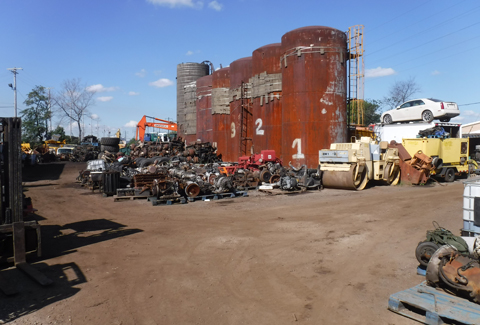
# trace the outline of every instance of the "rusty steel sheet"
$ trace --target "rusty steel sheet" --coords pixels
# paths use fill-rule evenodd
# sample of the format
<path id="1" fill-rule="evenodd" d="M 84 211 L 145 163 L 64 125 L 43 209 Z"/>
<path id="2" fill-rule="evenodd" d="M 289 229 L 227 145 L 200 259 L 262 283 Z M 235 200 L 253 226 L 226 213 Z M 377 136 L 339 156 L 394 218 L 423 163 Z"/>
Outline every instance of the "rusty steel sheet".
<path id="1" fill-rule="evenodd" d="M 135 189 L 136 188 L 142 188 L 147 187 L 151 189 L 154 180 L 160 178 L 161 178 L 161 174 L 156 173 L 154 174 L 137 174 L 133 176 L 133 181 Z"/>
<path id="2" fill-rule="evenodd" d="M 252 118 L 254 125 L 254 129 L 252 133 L 252 144 L 254 149 L 254 153 L 259 153 L 263 150 L 275 150 L 278 156 L 282 157 L 282 94 L 281 90 L 273 91 L 269 92 L 258 89 L 253 89 L 254 96 L 252 96 Z M 282 51 L 281 43 L 274 43 L 256 49 L 252 54 L 252 76 L 259 78 L 281 74 L 281 70 L 279 62 Z M 262 85 L 265 90 L 268 85 Z"/>
<path id="3" fill-rule="evenodd" d="M 212 86 L 212 75 L 208 75 L 197 80 L 196 83 L 196 94 L 197 98 L 196 102 L 197 116 L 197 140 L 200 140 L 202 142 L 212 142 L 213 138 L 213 131 L 212 133 L 213 122 L 211 102 Z"/>
<path id="4" fill-rule="evenodd" d="M 244 107 L 251 112 L 249 93 L 247 93 L 251 90 L 245 89 L 252 75 L 252 57 L 247 57 L 236 60 L 230 64 L 230 91 L 232 95 L 232 100 L 230 103 L 230 113 L 228 121 L 230 132 L 227 136 L 227 141 L 228 149 L 223 161 L 237 161 L 241 155 L 250 153 L 251 140 L 247 142 L 246 153 L 241 152 L 242 122 L 242 108 Z M 251 134 L 253 127 L 252 115 L 247 114 L 245 136 L 251 138 Z"/>
<path id="5" fill-rule="evenodd" d="M 310 168 L 318 166 L 318 151 L 325 148 L 329 148 L 331 143 L 347 143 L 347 112 L 346 108 L 347 88 L 347 40 L 344 32 L 333 28 L 321 26 L 310 26 L 288 32 L 282 36 L 282 56 L 280 60 L 282 71 L 282 125 L 282 156 L 284 161 L 291 160 L 293 165 L 298 167 L 305 164 Z"/>
<path id="6" fill-rule="evenodd" d="M 212 143 L 217 149 L 217 154 L 221 154 L 224 161 L 225 161 L 223 157 L 227 155 L 227 137 L 229 134 L 230 129 L 227 125 L 227 120 L 230 114 L 213 114 L 212 110 L 212 137 L 213 135 Z M 213 100 L 213 90 L 221 88 L 228 89 L 230 88 L 230 67 L 215 70 L 212 75 L 212 102 Z"/>

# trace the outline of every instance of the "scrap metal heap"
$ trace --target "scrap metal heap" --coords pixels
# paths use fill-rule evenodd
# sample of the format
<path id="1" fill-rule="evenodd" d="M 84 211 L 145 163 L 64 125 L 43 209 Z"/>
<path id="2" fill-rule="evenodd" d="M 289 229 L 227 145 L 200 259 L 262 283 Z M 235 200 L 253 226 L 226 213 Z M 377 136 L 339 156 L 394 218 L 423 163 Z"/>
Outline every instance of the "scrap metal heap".
<path id="1" fill-rule="evenodd" d="M 284 190 L 313 189 L 321 189 L 321 173 L 316 169 L 307 169 L 305 165 L 297 169 L 292 166 L 288 169 L 282 166 L 282 161 L 275 156 L 275 151 L 266 150 L 256 155 L 239 157 L 239 163 L 226 163 L 219 161 L 220 157 L 215 154 L 215 149 L 208 143 L 197 143 L 183 149 L 179 141 L 172 145 L 165 144 L 141 145 L 137 147 L 132 147 L 133 156 L 125 156 L 114 162 L 116 155 L 105 152 L 102 159 L 89 161 L 87 169 L 80 171 L 77 180 L 92 190 L 98 189 L 103 192 L 105 188 L 105 173 L 117 173 L 119 178 L 118 188 L 130 189 L 131 195 L 153 196 L 159 199 L 169 199 L 183 197 L 193 198 L 198 196 L 232 192 L 239 190 L 255 188 L 263 182 Z M 166 156 L 173 152 L 175 156 Z"/>

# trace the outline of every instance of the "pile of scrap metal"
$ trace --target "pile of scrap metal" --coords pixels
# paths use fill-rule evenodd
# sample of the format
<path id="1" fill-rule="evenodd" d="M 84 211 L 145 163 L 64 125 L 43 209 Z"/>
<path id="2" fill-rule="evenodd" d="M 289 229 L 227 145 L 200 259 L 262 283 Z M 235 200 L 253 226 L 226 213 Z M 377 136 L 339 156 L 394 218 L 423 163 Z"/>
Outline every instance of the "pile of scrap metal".
<path id="1" fill-rule="evenodd" d="M 97 159 L 100 152 L 98 141 L 97 137 L 93 136 L 94 135 L 90 135 L 83 138 L 80 145 L 76 146 L 70 155 L 70 161 L 75 162 L 84 162 L 92 160 Z"/>
<path id="2" fill-rule="evenodd" d="M 130 157 L 133 159 L 139 158 L 152 159 L 156 159 L 162 157 L 167 157 L 182 162 L 205 163 L 213 163 L 222 161 L 222 156 L 216 154 L 216 149 L 209 142 L 201 143 L 198 142 L 192 145 L 186 146 L 182 138 L 179 137 L 167 142 L 139 142 L 137 145 L 133 144 L 130 147 Z M 151 159 L 149 163 L 154 162 Z"/>
<path id="3" fill-rule="evenodd" d="M 427 231 L 427 237 L 425 241 L 419 243 L 415 252 L 417 259 L 422 267 L 426 268 L 426 276 L 427 284 L 434 287 L 441 288 L 452 294 L 470 299 L 477 303 L 480 303 L 480 236 L 476 237 L 462 237 L 453 235 L 449 230 L 439 227 L 435 224 L 436 229 Z"/>
<path id="4" fill-rule="evenodd" d="M 430 179 L 431 171 L 435 169 L 442 164 L 442 159 L 438 157 L 433 158 L 426 155 L 421 151 L 416 152 L 413 157 L 409 154 L 403 145 L 392 140 L 389 145 L 390 148 L 396 148 L 398 151 L 398 155 L 400 159 L 401 180 L 403 183 L 407 183 L 416 185 L 420 184 L 424 184 Z"/>

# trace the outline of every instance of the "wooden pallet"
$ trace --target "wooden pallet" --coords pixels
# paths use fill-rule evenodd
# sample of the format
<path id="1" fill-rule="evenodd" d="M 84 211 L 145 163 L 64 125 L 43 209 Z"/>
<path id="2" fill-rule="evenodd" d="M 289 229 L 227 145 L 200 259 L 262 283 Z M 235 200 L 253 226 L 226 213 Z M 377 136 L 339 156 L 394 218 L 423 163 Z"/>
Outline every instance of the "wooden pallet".
<path id="1" fill-rule="evenodd" d="M 235 192 L 223 193 L 204 195 L 200 195 L 196 197 L 192 198 L 187 198 L 189 202 L 211 200 L 217 200 L 225 198 L 227 198 L 248 197 L 248 192 L 246 191 L 237 191 Z"/>
<path id="2" fill-rule="evenodd" d="M 416 286 L 403 291 L 398 292 L 390 296 L 388 303 L 388 309 L 394 312 L 404 316 L 426 324 L 433 325 L 450 324 L 467 325 L 480 324 L 480 305 L 474 303 L 465 299 L 447 293 L 428 286 L 424 282 Z"/>
<path id="3" fill-rule="evenodd" d="M 183 197 L 176 198 L 162 199 L 156 199 L 155 197 L 151 197 L 147 200 L 151 202 L 153 206 L 165 205 L 182 204 L 186 204 L 187 202 L 187 200 Z"/>
<path id="4" fill-rule="evenodd" d="M 277 189 L 259 189 L 260 192 L 263 192 L 272 195 L 286 195 L 297 194 L 305 192 L 306 190 L 302 188 L 301 190 L 289 191 L 287 191 L 276 188 Z"/>
<path id="5" fill-rule="evenodd" d="M 116 196 L 115 198 L 114 196 L 114 202 L 118 202 L 134 200 L 146 200 L 150 197 L 144 196 L 119 196 L 121 197 Z"/>

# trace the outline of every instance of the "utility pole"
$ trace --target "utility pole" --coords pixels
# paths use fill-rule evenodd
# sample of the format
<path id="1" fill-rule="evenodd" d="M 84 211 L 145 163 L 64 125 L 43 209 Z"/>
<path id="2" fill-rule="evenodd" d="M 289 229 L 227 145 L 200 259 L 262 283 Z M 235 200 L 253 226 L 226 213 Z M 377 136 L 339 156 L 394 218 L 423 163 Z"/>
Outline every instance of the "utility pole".
<path id="1" fill-rule="evenodd" d="M 23 70 L 23 68 L 18 68 L 14 67 L 16 68 L 7 68 L 7 70 L 12 71 L 12 72 L 14 76 L 14 83 L 12 88 L 12 84 L 9 84 L 9 85 L 14 91 L 14 117 L 17 117 L 17 100 L 16 81 L 16 75 L 18 74 L 17 70 Z"/>

